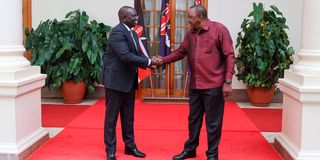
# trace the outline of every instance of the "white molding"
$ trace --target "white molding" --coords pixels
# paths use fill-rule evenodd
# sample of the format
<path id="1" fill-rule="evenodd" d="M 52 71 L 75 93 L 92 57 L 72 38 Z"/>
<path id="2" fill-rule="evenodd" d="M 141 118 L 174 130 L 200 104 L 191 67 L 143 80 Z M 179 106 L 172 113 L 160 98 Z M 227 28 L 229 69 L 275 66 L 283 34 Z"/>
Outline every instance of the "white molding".
<path id="1" fill-rule="evenodd" d="M 279 132 L 261 132 L 261 133 L 264 137 L 269 143 L 274 143 L 274 139 L 279 135 L 282 133 Z"/>
<path id="2" fill-rule="evenodd" d="M 20 45 L 14 45 L 8 46 L 8 45 L 6 46 L 0 46 L 0 70 L 4 70 L 4 71 L 8 70 L 12 70 L 22 68 L 26 68 L 31 66 L 29 61 L 24 57 L 23 58 L 23 54 L 25 50 L 24 46 Z"/>
<path id="3" fill-rule="evenodd" d="M 279 79 L 279 85 L 281 90 L 284 94 L 285 95 L 289 96 L 296 100 L 300 102 L 307 103 L 320 103 L 320 97 L 319 99 L 320 93 L 320 75 L 308 75 L 300 73 L 297 73 L 286 69 L 285 74 L 285 78 Z"/>
<path id="4" fill-rule="evenodd" d="M 14 71 L 0 71 L 0 97 L 17 97 L 31 92 L 35 90 L 39 89 L 44 86 L 45 82 L 46 75 L 44 74 L 39 74 L 40 72 L 40 67 L 38 66 L 31 66 L 27 68 L 18 69 Z"/>
<path id="5" fill-rule="evenodd" d="M 53 138 L 54 137 L 61 132 L 64 128 L 50 127 L 46 127 L 44 128 L 49 134 L 49 138 Z"/>
<path id="6" fill-rule="evenodd" d="M 30 77 L 18 80 L 18 81 L 13 82 L 5 81 L 1 81 L 1 78 L 0 81 L 0 85 L 1 87 L 12 88 L 10 87 L 14 88 L 24 86 L 38 81 L 42 80 L 46 78 L 46 74 L 40 74 Z"/>
<path id="7" fill-rule="evenodd" d="M 23 45 L 1 45 L 0 43 L 0 54 L 1 58 L 3 56 L 20 56 L 21 54 L 22 53 L 26 50 L 25 49 Z"/>
<path id="8" fill-rule="evenodd" d="M 13 154 L 18 154 L 22 152 L 29 147 L 48 134 L 48 133 L 45 129 L 41 128 L 39 128 L 23 138 L 16 143 L 0 143 L 0 153 Z"/>
<path id="9" fill-rule="evenodd" d="M 320 60 L 320 50 L 315 50 L 301 49 L 297 55 L 298 55 L 299 59 L 298 65 L 299 64 L 314 65 L 313 62 L 319 62 Z"/>
<path id="10" fill-rule="evenodd" d="M 319 99 L 320 93 L 320 88 L 314 87 L 299 87 L 298 89 L 297 85 L 296 85 L 292 83 L 288 80 L 282 80 L 284 79 L 280 80 L 280 88 L 283 93 L 287 95 L 300 102 L 307 103 L 319 103 L 320 101 L 320 97 Z"/>

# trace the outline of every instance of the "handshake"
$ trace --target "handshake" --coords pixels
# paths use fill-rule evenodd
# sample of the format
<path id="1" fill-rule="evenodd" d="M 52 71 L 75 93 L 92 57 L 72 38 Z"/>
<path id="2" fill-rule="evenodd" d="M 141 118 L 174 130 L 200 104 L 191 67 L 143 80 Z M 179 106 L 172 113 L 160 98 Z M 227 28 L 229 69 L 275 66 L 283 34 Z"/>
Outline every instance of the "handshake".
<path id="1" fill-rule="evenodd" d="M 154 70 L 159 68 L 163 65 L 163 61 L 161 56 L 153 56 L 151 59 L 151 63 L 149 67 L 152 69 L 154 69 Z"/>

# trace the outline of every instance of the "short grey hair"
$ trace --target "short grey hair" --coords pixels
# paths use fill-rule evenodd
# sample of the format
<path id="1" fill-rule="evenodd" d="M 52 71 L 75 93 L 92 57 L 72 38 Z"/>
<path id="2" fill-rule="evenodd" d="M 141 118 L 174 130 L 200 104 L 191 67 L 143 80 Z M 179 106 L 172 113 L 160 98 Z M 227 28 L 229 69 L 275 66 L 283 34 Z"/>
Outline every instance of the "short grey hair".
<path id="1" fill-rule="evenodd" d="M 196 14 L 197 16 L 201 16 L 205 18 L 207 18 L 207 12 L 206 8 L 202 5 L 193 5 L 195 6 L 191 6 L 190 9 L 194 9 L 193 8 L 196 10 Z"/>

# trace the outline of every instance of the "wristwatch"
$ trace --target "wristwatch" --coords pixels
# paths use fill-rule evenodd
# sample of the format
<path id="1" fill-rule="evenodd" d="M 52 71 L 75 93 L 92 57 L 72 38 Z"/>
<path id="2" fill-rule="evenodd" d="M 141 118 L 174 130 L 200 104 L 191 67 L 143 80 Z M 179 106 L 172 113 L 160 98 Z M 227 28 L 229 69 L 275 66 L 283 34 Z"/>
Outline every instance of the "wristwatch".
<path id="1" fill-rule="evenodd" d="M 227 84 L 231 84 L 232 82 L 232 80 L 225 80 L 226 85 Z"/>

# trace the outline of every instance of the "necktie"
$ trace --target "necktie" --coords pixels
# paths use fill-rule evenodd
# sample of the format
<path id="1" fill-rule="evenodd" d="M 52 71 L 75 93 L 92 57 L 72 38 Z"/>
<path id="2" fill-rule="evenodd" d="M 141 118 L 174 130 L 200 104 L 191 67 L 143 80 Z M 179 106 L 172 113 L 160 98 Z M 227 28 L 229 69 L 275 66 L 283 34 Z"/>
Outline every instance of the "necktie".
<path id="1" fill-rule="evenodd" d="M 136 51 L 137 49 L 137 45 L 134 38 L 132 31 L 133 30 L 128 31 L 130 32 L 130 34 L 135 46 Z M 136 72 L 138 72 L 138 69 L 136 69 Z"/>
<path id="2" fill-rule="evenodd" d="M 129 31 L 135 46 L 135 49 L 137 49 L 137 45 L 133 35 L 132 30 Z"/>

